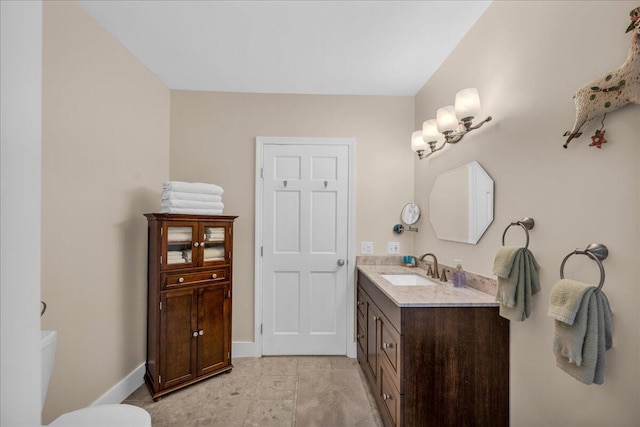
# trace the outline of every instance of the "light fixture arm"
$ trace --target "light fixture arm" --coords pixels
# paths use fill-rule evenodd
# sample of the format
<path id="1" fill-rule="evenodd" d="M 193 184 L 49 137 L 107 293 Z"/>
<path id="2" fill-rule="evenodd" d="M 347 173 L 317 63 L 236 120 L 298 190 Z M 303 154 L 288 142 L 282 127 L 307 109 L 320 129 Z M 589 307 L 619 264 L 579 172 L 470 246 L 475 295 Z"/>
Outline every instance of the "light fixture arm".
<path id="1" fill-rule="evenodd" d="M 488 116 L 486 119 L 474 126 L 472 126 L 472 118 L 466 118 L 462 120 L 463 129 L 457 132 L 453 131 L 444 132 L 445 142 L 454 144 L 458 142 L 468 133 L 479 128 L 486 123 L 492 120 L 492 116 Z"/>

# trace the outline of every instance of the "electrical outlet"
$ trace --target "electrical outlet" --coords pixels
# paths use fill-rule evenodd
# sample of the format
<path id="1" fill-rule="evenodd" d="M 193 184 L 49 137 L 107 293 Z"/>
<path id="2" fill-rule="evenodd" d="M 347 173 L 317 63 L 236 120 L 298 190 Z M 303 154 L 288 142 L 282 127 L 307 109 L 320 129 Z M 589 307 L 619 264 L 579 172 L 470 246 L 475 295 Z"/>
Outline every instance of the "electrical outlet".
<path id="1" fill-rule="evenodd" d="M 374 250 L 373 246 L 373 242 L 361 242 L 361 254 L 373 254 Z"/>
<path id="2" fill-rule="evenodd" d="M 399 242 L 388 242 L 387 245 L 387 253 L 390 254 L 398 254 L 400 253 L 399 246 Z"/>

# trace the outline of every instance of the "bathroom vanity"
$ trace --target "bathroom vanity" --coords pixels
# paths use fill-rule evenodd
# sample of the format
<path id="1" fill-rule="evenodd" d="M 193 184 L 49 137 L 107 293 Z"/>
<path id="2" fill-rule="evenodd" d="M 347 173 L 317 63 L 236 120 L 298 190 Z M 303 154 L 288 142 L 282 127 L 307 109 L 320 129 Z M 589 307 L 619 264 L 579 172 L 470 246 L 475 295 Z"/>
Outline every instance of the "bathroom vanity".
<path id="1" fill-rule="evenodd" d="M 386 426 L 509 426 L 509 321 L 498 316 L 498 308 L 493 296 L 470 288 L 455 288 L 450 284 L 438 283 L 418 286 L 393 286 L 381 273 L 405 274 L 425 271 L 398 266 L 360 265 L 357 272 L 357 357 L 364 371 Z"/>

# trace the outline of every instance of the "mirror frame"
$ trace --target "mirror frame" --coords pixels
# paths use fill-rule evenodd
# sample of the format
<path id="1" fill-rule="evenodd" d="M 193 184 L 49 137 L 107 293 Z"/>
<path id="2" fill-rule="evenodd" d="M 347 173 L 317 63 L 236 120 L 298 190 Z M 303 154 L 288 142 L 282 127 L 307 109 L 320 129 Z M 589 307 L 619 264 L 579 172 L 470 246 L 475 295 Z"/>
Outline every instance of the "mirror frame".
<path id="1" fill-rule="evenodd" d="M 415 224 L 420 220 L 421 216 L 421 208 L 415 203 L 407 203 L 403 208 L 401 212 L 401 220 L 405 225 L 409 225 L 410 226 Z M 410 222 L 410 218 L 407 218 L 407 217 L 409 213 L 412 208 L 413 208 L 413 212 L 417 212 L 417 216 L 414 221 Z"/>

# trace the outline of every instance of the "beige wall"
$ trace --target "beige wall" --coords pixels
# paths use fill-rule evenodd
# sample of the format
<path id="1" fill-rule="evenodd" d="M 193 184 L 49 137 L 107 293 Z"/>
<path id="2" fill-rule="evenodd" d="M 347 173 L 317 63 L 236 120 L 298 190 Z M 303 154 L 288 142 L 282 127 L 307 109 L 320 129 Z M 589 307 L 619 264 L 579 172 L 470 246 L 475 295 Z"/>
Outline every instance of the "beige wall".
<path id="1" fill-rule="evenodd" d="M 145 358 L 146 290 L 146 220 L 141 214 L 158 209 L 160 184 L 169 177 L 169 90 L 121 45 L 74 2 L 44 2 L 43 63 L 42 216 L 42 297 L 49 307 L 42 321 L 42 328 L 58 330 L 57 355 L 43 417 L 43 422 L 49 422 L 61 413 L 83 407 L 93 402 L 143 362 Z"/>
<path id="2" fill-rule="evenodd" d="M 631 35 L 623 33 L 629 23 L 629 11 L 638 6 L 637 1 L 615 2 L 570 1 L 564 2 L 494 2 L 416 97 L 416 129 L 427 119 L 435 116 L 437 107 L 452 103 L 457 90 L 471 86 L 478 87 L 486 114 L 492 114 L 495 120 L 433 158 L 415 162 L 415 193 L 417 202 L 428 208 L 429 193 L 437 174 L 477 159 L 495 181 L 495 220 L 477 246 L 436 240 L 431 225 L 423 226 L 415 241 L 416 252 L 434 251 L 444 263 L 451 265 L 454 258 L 462 258 L 465 269 L 491 276 L 493 258 L 508 223 L 528 215 L 536 220 L 530 246 L 541 267 L 541 294 L 534 296 L 532 316 L 523 323 L 511 323 L 511 426 L 640 426 L 639 319 L 640 291 L 638 283 L 640 251 L 639 216 L 639 160 L 640 106 L 634 105 L 610 114 L 606 121 L 608 143 L 600 150 L 588 146 L 595 126 L 564 150 L 562 133 L 572 128 L 575 112 L 571 96 L 576 89 L 601 74 L 618 67 L 626 57 Z M 551 286 L 559 279 L 559 266 L 564 256 L 577 247 L 583 247 L 592 242 L 606 243 L 611 253 L 605 264 L 607 279 L 604 287 L 614 311 L 614 347 L 608 352 L 605 385 L 584 386 L 557 368 L 552 352 L 553 322 L 546 314 Z M 597 266 L 585 257 L 574 257 L 567 263 L 566 276 L 591 282 L 599 281 Z M 506 243 L 523 244 L 523 231 L 512 229 Z"/>
<path id="3" fill-rule="evenodd" d="M 239 215 L 235 228 L 233 334 L 233 341 L 253 341 L 254 309 L 254 252 L 255 138 L 259 136 L 340 137 L 356 138 L 356 249 L 359 254 L 360 241 L 374 241 L 375 254 L 386 254 L 387 241 L 400 241 L 401 253 L 412 253 L 412 234 L 394 235 L 391 227 L 398 222 L 401 208 L 413 198 L 413 174 L 412 153 L 408 148 L 413 122 L 414 97 L 317 96 L 311 95 L 277 95 L 171 91 L 171 157 L 170 174 L 172 180 L 215 182 L 224 188 L 225 214 Z"/>

